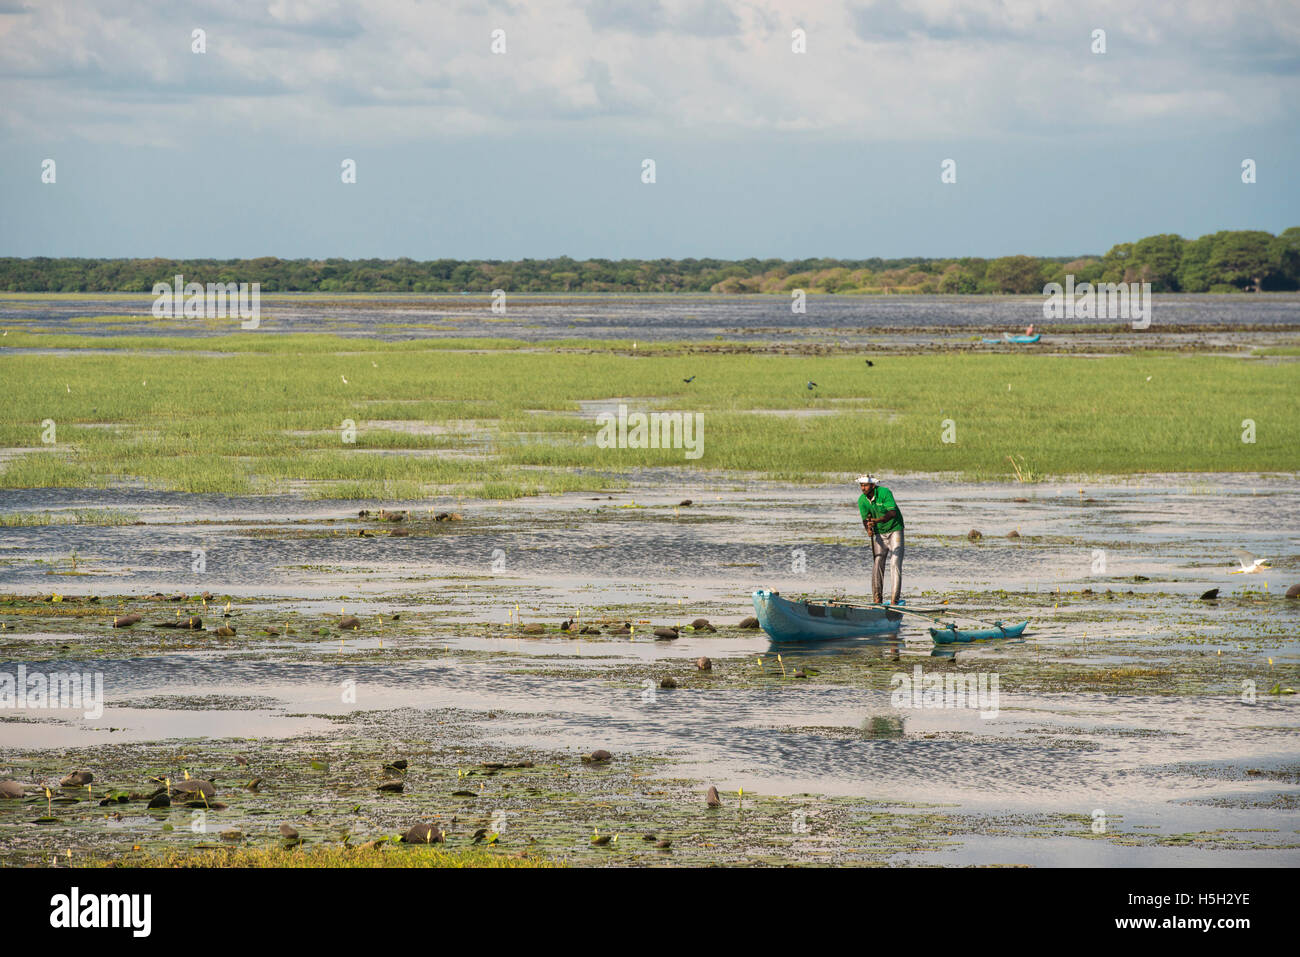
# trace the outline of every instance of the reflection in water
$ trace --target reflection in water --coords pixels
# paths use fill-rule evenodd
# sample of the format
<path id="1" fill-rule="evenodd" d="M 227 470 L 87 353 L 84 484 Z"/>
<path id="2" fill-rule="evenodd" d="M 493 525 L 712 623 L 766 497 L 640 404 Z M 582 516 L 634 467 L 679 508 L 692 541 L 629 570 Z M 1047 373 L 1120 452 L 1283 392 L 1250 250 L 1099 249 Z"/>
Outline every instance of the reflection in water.
<path id="1" fill-rule="evenodd" d="M 897 635 L 863 638 L 837 638 L 806 642 L 781 642 L 769 640 L 768 654 L 772 656 L 781 655 L 784 659 L 859 654 L 870 657 L 897 661 L 905 641 Z"/>

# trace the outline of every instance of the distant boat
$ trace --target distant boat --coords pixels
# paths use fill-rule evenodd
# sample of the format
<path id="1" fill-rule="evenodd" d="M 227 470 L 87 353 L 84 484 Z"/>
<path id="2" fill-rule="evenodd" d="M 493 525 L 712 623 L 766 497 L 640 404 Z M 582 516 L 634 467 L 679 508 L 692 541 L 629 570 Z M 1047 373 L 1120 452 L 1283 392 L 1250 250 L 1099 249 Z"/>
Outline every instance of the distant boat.
<path id="1" fill-rule="evenodd" d="M 864 607 L 832 602 L 791 601 L 770 590 L 760 589 L 753 593 L 753 602 L 758 620 L 764 631 L 776 642 L 792 642 L 897 634 L 903 617 L 900 612 L 880 606 Z"/>
<path id="2" fill-rule="evenodd" d="M 1005 343 L 1018 344 L 1029 344 L 1036 343 L 1041 339 L 1041 334 L 1027 335 L 1018 335 L 1004 334 L 1001 339 L 996 339 L 984 338 L 983 342 L 987 344 L 1001 344 Z"/>

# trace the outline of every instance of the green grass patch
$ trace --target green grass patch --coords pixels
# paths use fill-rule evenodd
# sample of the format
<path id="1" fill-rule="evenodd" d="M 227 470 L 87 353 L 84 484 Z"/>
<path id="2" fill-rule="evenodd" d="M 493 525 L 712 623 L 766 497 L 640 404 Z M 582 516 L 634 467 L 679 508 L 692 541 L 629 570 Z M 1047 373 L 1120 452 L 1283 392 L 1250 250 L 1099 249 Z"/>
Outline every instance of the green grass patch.
<path id="1" fill-rule="evenodd" d="M 56 354 L 6 353 L 0 359 L 8 399 L 0 411 L 0 448 L 39 448 L 47 419 L 57 426 L 55 448 L 14 457 L 0 475 L 4 487 L 82 487 L 129 481 L 189 492 L 238 493 L 278 491 L 296 480 L 319 498 L 418 498 L 448 492 L 494 498 L 618 487 L 625 471 L 648 468 L 750 471 L 778 481 L 812 482 L 863 469 L 962 473 L 970 477 L 1035 481 L 1058 475 L 1204 471 L 1218 472 L 1295 471 L 1300 464 L 1300 429 L 1292 398 L 1300 389 L 1300 367 L 1290 363 L 1245 365 L 1235 358 L 1142 352 L 1105 358 L 940 353 L 881 357 L 868 369 L 860 357 L 695 353 L 685 344 L 633 352 L 616 343 L 518 346 L 505 340 L 374 341 L 326 335 L 244 335 L 206 338 L 140 337 L 135 348 L 216 349 L 224 355 L 150 356 L 123 347 L 104 354 L 102 337 L 32 335 L 42 346 L 73 350 Z M 598 448 L 596 423 L 579 414 L 579 401 L 617 398 L 634 411 L 703 412 L 703 456 L 686 460 L 681 449 Z M 1242 442 L 1245 418 L 1255 421 L 1255 442 Z M 344 441 L 348 421 L 356 427 L 355 442 Z"/>

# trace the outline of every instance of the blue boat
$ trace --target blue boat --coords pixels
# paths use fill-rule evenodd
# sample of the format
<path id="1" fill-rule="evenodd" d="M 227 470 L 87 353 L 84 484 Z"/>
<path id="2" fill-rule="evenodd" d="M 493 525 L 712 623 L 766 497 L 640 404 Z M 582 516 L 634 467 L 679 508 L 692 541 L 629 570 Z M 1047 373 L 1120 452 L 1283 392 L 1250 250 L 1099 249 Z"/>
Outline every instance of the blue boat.
<path id="1" fill-rule="evenodd" d="M 902 619 L 900 612 L 880 606 L 864 607 L 832 602 L 791 601 L 770 590 L 761 589 L 754 592 L 752 598 L 758 620 L 764 631 L 776 642 L 800 642 L 839 638 L 865 637 L 898 633 Z"/>
<path id="2" fill-rule="evenodd" d="M 1036 343 L 1041 339 L 1041 334 L 1027 335 L 1014 335 L 1005 334 L 1002 339 L 997 339 L 983 338 L 984 344 L 1001 344 L 1005 343 L 1018 344 L 1029 344 Z"/>
<path id="3" fill-rule="evenodd" d="M 930 628 L 930 633 L 935 642 L 940 644 L 965 643 L 981 640 L 1021 637 L 1028 624 L 1028 620 L 1014 625 L 1003 625 L 1000 621 L 994 623 L 995 627 L 975 630 L 959 629 L 951 624 L 943 628 Z"/>

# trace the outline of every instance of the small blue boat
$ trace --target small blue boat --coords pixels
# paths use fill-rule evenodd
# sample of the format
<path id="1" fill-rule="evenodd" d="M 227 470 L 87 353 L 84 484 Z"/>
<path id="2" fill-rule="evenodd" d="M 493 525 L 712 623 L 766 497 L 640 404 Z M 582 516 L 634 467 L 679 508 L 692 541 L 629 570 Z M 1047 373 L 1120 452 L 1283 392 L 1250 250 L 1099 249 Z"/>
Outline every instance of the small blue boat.
<path id="1" fill-rule="evenodd" d="M 1005 335 L 1000 339 L 983 338 L 984 344 L 1001 344 L 1005 343 L 1020 344 L 1029 344 L 1036 343 L 1041 339 L 1041 334 L 1035 334 L 1031 336 L 1027 335 Z"/>
<path id="2" fill-rule="evenodd" d="M 798 642 L 830 639 L 897 634 L 903 616 L 897 611 L 882 607 L 864 607 L 832 602 L 791 601 L 770 590 L 761 589 L 754 592 L 752 598 L 758 620 L 764 631 L 776 642 Z"/>
<path id="3" fill-rule="evenodd" d="M 935 642 L 940 644 L 965 643 L 981 640 L 1021 637 L 1028 624 L 1028 620 L 1014 625 L 1004 625 L 1000 622 L 994 622 L 995 627 L 975 630 L 958 629 L 953 624 L 943 628 L 930 628 L 930 633 Z"/>

